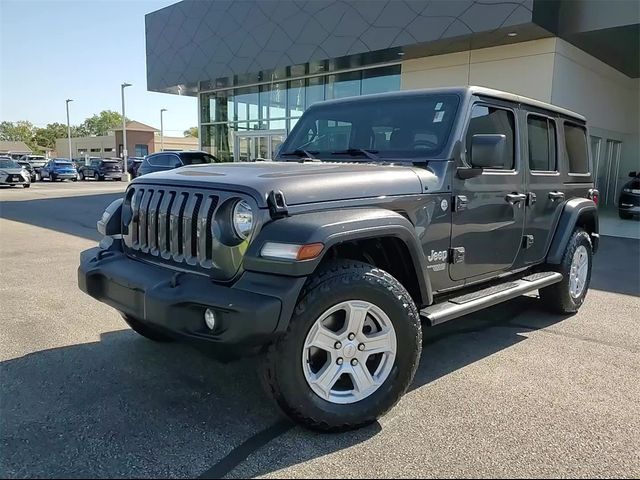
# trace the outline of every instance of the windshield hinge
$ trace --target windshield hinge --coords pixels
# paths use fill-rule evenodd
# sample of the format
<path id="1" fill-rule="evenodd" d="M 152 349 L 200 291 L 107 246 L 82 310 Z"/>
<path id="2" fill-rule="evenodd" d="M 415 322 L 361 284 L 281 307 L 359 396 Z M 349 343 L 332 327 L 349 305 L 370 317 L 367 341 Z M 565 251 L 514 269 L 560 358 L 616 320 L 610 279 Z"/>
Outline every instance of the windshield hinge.
<path id="1" fill-rule="evenodd" d="M 284 194 L 279 190 L 272 190 L 268 195 L 267 200 L 268 208 L 269 206 L 270 216 L 274 219 L 280 218 L 288 216 L 288 208 L 285 199 Z"/>

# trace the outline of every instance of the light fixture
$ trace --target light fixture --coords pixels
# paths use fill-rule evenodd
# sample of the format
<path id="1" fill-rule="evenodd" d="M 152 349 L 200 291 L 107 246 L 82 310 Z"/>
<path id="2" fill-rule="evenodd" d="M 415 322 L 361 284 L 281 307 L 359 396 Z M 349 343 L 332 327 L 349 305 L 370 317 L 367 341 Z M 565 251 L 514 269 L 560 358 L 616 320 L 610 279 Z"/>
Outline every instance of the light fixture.
<path id="1" fill-rule="evenodd" d="M 405 52 L 398 52 L 397 55 L 400 56 L 404 56 L 405 54 Z"/>
<path id="2" fill-rule="evenodd" d="M 206 308 L 204 316 L 206 326 L 211 330 L 214 330 L 216 326 L 217 322 L 216 316 L 214 311 L 210 309 Z"/>
<path id="3" fill-rule="evenodd" d="M 509 37 L 515 37 L 519 34 L 516 32 L 510 32 L 506 35 Z"/>

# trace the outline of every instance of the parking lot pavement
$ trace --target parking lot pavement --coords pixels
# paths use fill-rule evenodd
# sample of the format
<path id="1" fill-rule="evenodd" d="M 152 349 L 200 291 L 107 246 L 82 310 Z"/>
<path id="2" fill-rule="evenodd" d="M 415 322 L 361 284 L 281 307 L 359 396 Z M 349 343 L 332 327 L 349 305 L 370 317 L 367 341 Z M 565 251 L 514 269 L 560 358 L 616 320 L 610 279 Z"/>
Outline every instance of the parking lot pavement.
<path id="1" fill-rule="evenodd" d="M 0 337 L 0 477 L 257 477 L 526 477 L 531 476 L 640 477 L 640 333 L 640 241 L 603 237 L 596 260 L 591 291 L 578 315 L 563 317 L 544 312 L 537 298 L 525 297 L 426 331 L 423 358 L 410 393 L 379 423 L 359 431 L 336 435 L 315 434 L 293 426 L 274 409 L 258 385 L 255 358 L 224 365 L 187 346 L 153 344 L 130 331 L 114 311 L 81 293 L 75 284 L 79 252 L 96 244 L 95 222 L 104 207 L 123 190 L 124 184 L 36 184 L 29 190 L 0 190 L 0 297 L 2 301 Z"/>

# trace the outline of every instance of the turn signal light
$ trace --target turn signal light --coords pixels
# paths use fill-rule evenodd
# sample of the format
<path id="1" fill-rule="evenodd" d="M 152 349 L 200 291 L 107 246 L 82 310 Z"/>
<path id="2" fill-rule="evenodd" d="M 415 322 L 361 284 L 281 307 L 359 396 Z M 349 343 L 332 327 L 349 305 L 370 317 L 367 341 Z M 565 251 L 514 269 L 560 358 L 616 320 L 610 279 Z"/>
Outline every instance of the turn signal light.
<path id="1" fill-rule="evenodd" d="M 315 243 L 302 245 L 296 244 L 291 244 L 272 242 L 267 242 L 263 247 L 261 251 L 261 257 L 289 260 L 296 260 L 300 261 L 305 260 L 309 260 L 318 257 L 321 253 L 324 247 L 323 243 Z"/>

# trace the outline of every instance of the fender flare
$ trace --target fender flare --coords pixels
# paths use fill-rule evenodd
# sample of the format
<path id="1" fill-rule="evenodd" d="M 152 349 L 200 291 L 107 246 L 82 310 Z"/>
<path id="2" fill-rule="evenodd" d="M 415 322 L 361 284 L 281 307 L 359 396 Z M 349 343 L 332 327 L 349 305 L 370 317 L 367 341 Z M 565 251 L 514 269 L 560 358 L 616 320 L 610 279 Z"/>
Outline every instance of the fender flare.
<path id="1" fill-rule="evenodd" d="M 396 212 L 380 208 L 354 208 L 304 213 L 276 220 L 265 225 L 249 247 L 244 258 L 244 270 L 290 276 L 309 276 L 315 271 L 329 249 L 334 246 L 348 241 L 386 237 L 395 237 L 402 241 L 407 248 L 410 255 L 419 285 L 419 289 L 423 304 L 431 304 L 433 295 L 420 240 L 416 236 L 414 227 L 408 219 Z M 324 243 L 324 248 L 321 255 L 315 259 L 302 261 L 268 259 L 260 256 L 261 249 L 267 241 L 296 244 Z"/>
<path id="2" fill-rule="evenodd" d="M 561 263 L 563 254 L 570 239 L 577 225 L 591 224 L 591 231 L 588 232 L 591 236 L 593 242 L 594 254 L 597 250 L 599 235 L 599 229 L 597 207 L 592 200 L 584 198 L 575 198 L 566 202 L 558 222 L 547 257 L 547 263 L 556 265 Z"/>

